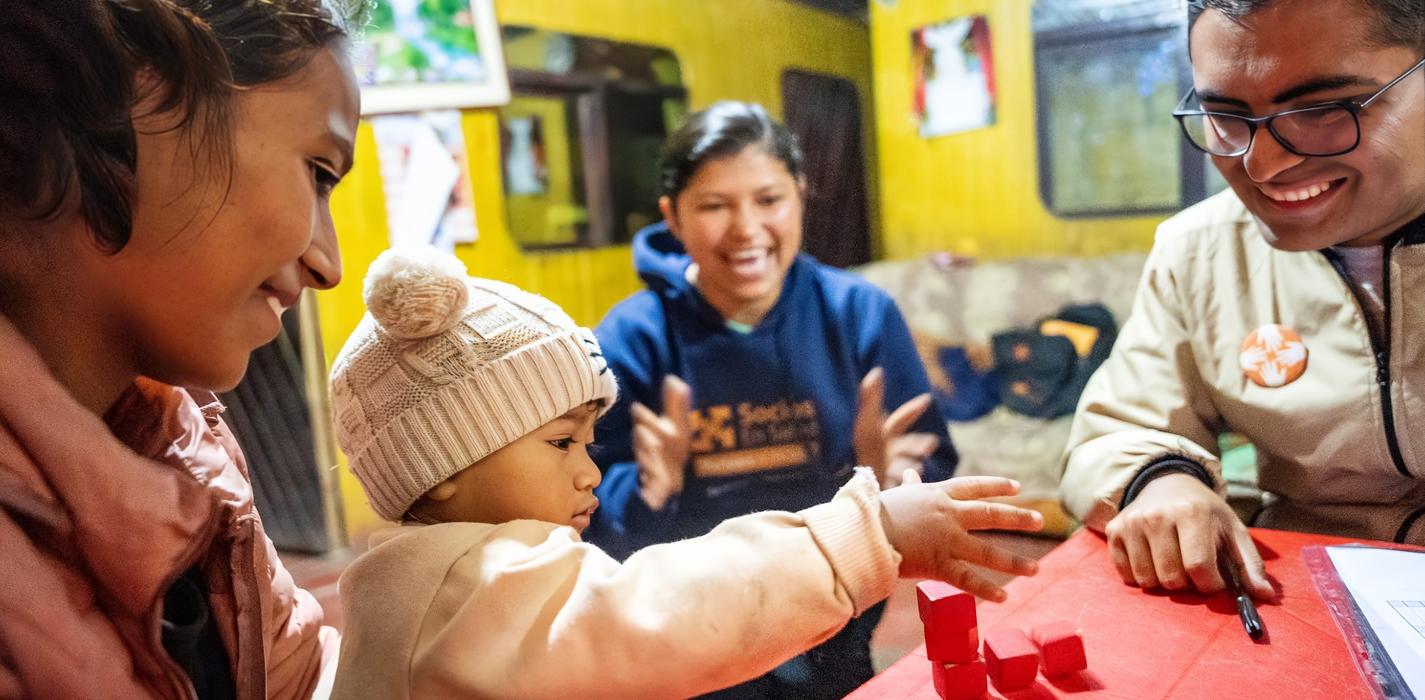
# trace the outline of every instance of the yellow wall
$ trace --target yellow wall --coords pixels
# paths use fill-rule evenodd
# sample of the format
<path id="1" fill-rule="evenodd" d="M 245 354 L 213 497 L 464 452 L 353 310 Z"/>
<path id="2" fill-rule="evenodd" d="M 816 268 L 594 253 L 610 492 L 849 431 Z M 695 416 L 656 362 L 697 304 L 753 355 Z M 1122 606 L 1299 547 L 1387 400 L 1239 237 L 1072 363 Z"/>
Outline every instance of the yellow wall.
<path id="1" fill-rule="evenodd" d="M 782 114 L 780 77 L 785 69 L 798 68 L 851 78 L 861 90 L 866 128 L 871 129 L 870 51 L 867 27 L 854 21 L 778 0 L 495 0 L 500 22 L 670 48 L 679 57 L 691 107 L 696 110 L 722 98 L 762 102 L 775 114 Z M 639 288 L 627 246 L 588 251 L 524 254 L 509 236 L 502 198 L 499 127 L 493 110 L 467 111 L 462 125 L 469 154 L 480 241 L 456 250 L 473 274 L 500 279 L 542 294 L 564 307 L 579 323 L 594 325 L 609 307 Z M 317 295 L 325 353 L 329 363 L 364 313 L 360 284 L 371 261 L 387 246 L 386 218 L 372 129 L 364 123 L 358 136 L 357 166 L 334 194 L 333 211 L 342 246 L 345 284 Z M 344 464 L 339 468 L 348 532 L 356 537 L 380 523 Z M 867 138 L 867 152 L 874 157 L 874 144 Z"/>
<path id="2" fill-rule="evenodd" d="M 881 233 L 885 258 L 902 258 L 942 249 L 987 258 L 1050 254 L 1093 255 L 1149 248 L 1158 217 L 1064 220 L 1050 214 L 1039 196 L 1030 0 L 901 0 L 889 4 L 874 0 L 870 4 L 880 189 Z M 920 138 L 912 111 L 911 31 L 919 27 L 973 14 L 985 14 L 990 26 L 996 83 L 997 123 L 987 128 L 928 139 Z"/>

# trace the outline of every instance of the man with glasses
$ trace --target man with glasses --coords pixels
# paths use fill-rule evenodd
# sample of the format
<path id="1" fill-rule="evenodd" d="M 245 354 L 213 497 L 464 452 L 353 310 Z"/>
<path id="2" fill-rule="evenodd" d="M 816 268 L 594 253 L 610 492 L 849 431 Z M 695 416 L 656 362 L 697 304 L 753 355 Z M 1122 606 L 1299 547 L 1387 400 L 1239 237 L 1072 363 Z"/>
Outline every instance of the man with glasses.
<path id="1" fill-rule="evenodd" d="M 1222 590 L 1224 583 L 1218 564 L 1242 567 L 1244 584 L 1259 599 L 1274 595 L 1247 529 L 1228 504 L 1217 448 L 1219 433 L 1238 432 L 1255 444 L 1264 502 L 1249 518 L 1252 525 L 1425 544 L 1425 0 L 1192 0 L 1189 41 L 1194 86 L 1174 113 L 1191 144 L 1208 154 L 1231 188 L 1179 214 L 1161 226 L 1131 314 L 1109 360 L 1096 374 L 1081 400 L 1066 455 L 1062 491 L 1069 510 L 1108 537 L 1115 565 L 1127 583 L 1145 588 Z"/>

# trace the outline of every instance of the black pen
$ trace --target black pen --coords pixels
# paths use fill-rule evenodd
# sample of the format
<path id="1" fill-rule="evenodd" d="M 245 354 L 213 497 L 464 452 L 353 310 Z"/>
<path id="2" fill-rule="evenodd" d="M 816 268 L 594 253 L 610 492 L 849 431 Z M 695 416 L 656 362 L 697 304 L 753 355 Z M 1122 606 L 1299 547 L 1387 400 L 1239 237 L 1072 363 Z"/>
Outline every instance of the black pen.
<path id="1" fill-rule="evenodd" d="M 1229 556 L 1225 556 L 1224 568 L 1227 574 L 1227 580 L 1231 593 L 1235 597 L 1240 619 L 1244 628 L 1251 639 L 1255 641 L 1261 639 L 1265 633 L 1263 622 L 1253 601 L 1250 596 L 1244 589 L 1241 582 L 1236 561 Z"/>

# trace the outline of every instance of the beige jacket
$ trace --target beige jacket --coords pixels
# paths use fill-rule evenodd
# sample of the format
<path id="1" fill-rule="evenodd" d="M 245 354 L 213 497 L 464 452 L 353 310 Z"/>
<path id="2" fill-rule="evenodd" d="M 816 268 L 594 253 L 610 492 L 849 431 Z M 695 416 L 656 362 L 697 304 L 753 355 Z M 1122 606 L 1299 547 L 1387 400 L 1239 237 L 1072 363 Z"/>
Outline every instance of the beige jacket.
<path id="1" fill-rule="evenodd" d="M 219 417 L 215 398 L 201 407 L 186 391 L 141 378 L 117 402 L 104 421 L 80 406 L 52 376 L 35 351 L 4 316 L 0 320 L 0 476 L 0 698 L 192 698 L 192 683 L 159 643 L 163 597 L 171 582 L 196 564 L 208 580 L 210 610 L 231 662 L 238 698 L 309 698 L 322 666 L 334 659 L 337 639 L 315 598 L 296 586 L 278 559 L 252 504 L 252 491 L 240 449 Z"/>
<path id="2" fill-rule="evenodd" d="M 728 520 L 706 536 L 642 549 L 622 564 L 580 539 L 572 528 L 532 520 L 497 525 L 456 523 L 428 526 L 409 525 L 378 533 L 372 549 L 352 564 L 340 581 L 345 627 L 333 698 L 667 698 L 692 696 L 753 678 L 832 636 L 852 617 L 891 594 L 901 557 L 891 548 L 882 529 L 877 484 L 869 471 L 862 468 L 832 501 L 797 513 L 769 512 Z"/>
<path id="3" fill-rule="evenodd" d="M 1387 321 L 1378 364 L 1365 315 L 1352 289 L 1325 252 L 1284 252 L 1268 246 L 1252 216 L 1229 190 L 1183 212 L 1161 225 L 1130 316 L 1107 362 L 1094 376 L 1080 401 L 1065 459 L 1061 494 L 1069 511 L 1100 532 L 1116 512 L 1125 486 L 1142 467 L 1171 454 L 1203 464 L 1223 491 L 1216 435 L 1227 430 L 1241 433 L 1258 448 L 1259 486 L 1268 493 L 1267 505 L 1252 525 L 1425 544 L 1425 293 L 1425 218 L 1407 226 L 1387 252 Z M 1298 332 L 1307 349 L 1306 370 L 1297 380 L 1275 389 L 1259 386 L 1244 375 L 1241 354 L 1244 338 L 1265 324 L 1281 324 Z"/>

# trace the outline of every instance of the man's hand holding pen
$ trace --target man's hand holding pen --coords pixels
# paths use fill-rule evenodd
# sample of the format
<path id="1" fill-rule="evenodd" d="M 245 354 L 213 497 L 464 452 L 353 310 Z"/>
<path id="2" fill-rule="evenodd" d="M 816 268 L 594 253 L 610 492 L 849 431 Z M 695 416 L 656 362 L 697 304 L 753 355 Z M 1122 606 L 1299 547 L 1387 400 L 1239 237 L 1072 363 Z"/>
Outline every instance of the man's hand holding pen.
<path id="1" fill-rule="evenodd" d="M 1266 577 L 1264 564 L 1246 528 L 1225 500 L 1192 475 L 1167 474 L 1150 481 L 1131 503 L 1109 523 L 1105 530 L 1115 566 L 1126 583 L 1147 589 L 1160 588 L 1174 591 L 1192 588 L 1207 594 L 1221 592 L 1228 584 L 1219 567 L 1219 551 L 1231 552 L 1230 561 L 1239 566 L 1244 590 L 1259 601 L 1275 598 L 1275 591 Z"/>

